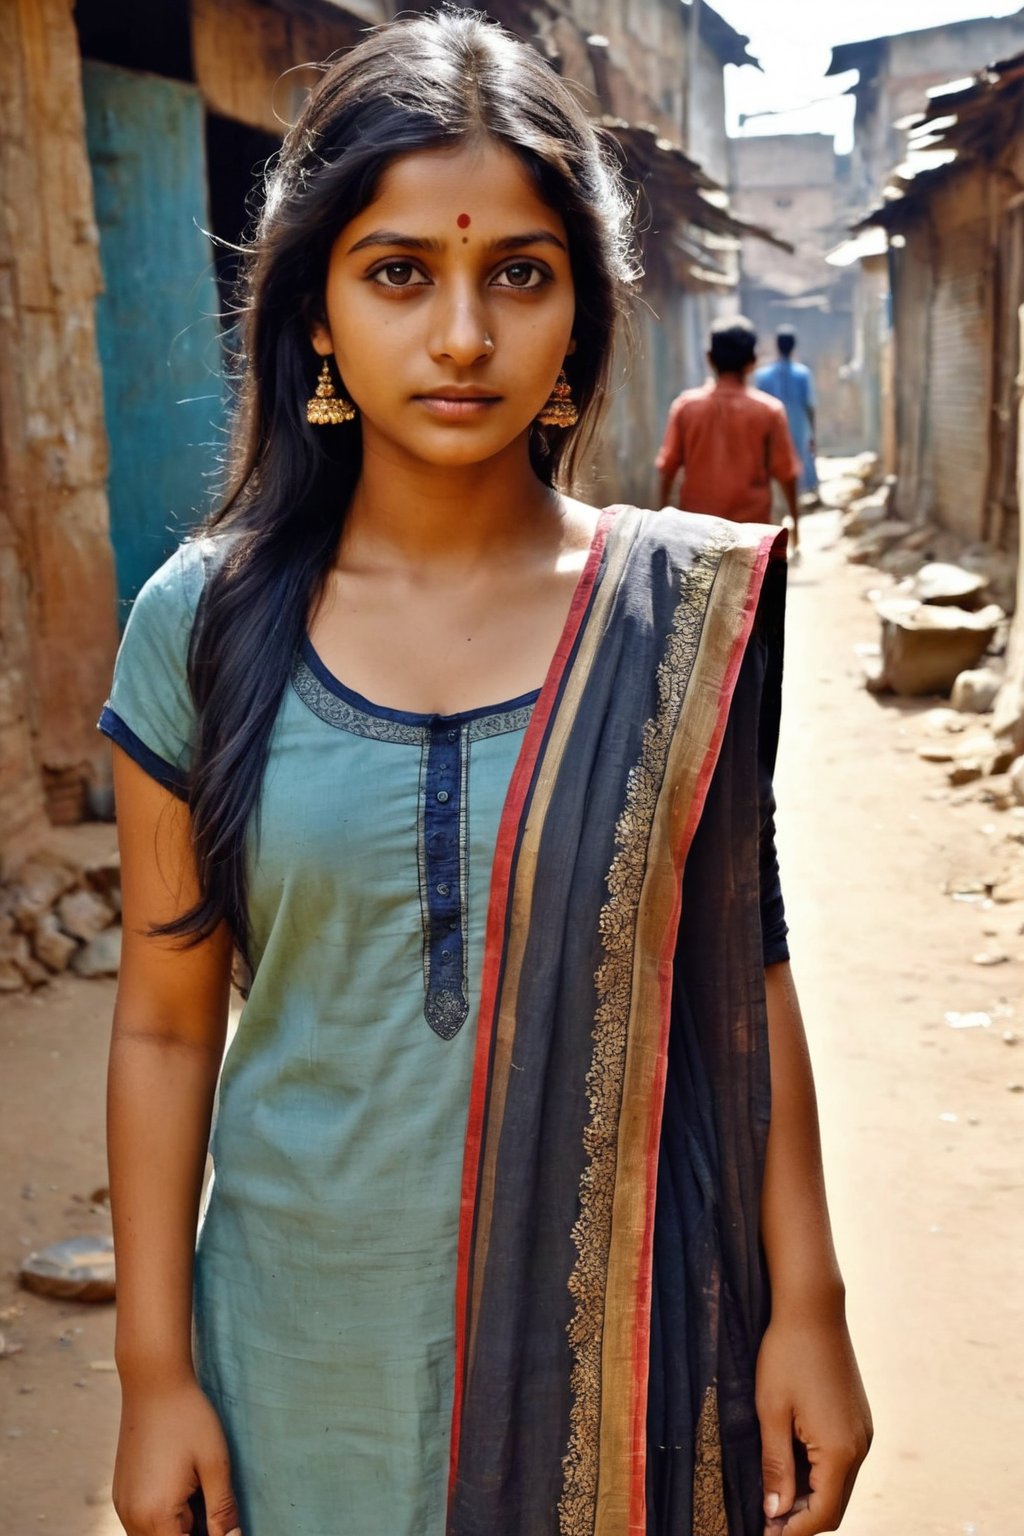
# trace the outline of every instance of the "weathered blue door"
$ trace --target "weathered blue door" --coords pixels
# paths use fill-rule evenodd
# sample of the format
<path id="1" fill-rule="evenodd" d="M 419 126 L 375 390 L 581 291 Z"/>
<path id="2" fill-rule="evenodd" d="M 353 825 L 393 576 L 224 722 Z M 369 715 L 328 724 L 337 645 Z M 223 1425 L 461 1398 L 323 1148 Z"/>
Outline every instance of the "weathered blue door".
<path id="1" fill-rule="evenodd" d="M 86 60 L 83 72 L 88 141 L 105 289 L 98 304 L 97 321 L 110 458 L 109 481 L 110 516 L 122 619 L 142 583 L 173 549 L 206 501 L 222 444 L 223 402 L 220 335 L 208 227 L 203 105 L 197 89 L 185 84 Z"/>

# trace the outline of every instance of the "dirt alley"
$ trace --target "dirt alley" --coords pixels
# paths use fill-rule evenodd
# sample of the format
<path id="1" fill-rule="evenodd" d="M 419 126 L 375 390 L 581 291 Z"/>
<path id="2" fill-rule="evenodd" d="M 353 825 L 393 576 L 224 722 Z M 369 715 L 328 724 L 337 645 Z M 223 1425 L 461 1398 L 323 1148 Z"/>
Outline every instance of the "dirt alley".
<path id="1" fill-rule="evenodd" d="M 995 811 L 970 790 L 943 798 L 943 770 L 916 757 L 928 703 L 877 701 L 863 689 L 855 645 L 877 638 L 866 590 L 886 583 L 873 571 L 847 566 L 837 545 L 838 518 L 824 512 L 805 521 L 804 561 L 792 571 L 783 744 L 779 775 L 780 843 L 796 970 L 815 1059 L 835 1225 L 848 1285 L 852 1325 L 875 1410 L 877 1439 L 844 1527 L 849 1536 L 1019 1536 L 1024 1529 L 1024 1468 L 1011 1426 L 1024 1423 L 1024 1091 L 1024 1016 L 1024 906 L 958 902 L 944 891 L 949 878 L 987 863 L 993 844 L 1024 830 L 1024 816 Z M 29 999 L 3 1000 L 0 1028 L 0 1331 L 20 1351 L 0 1360 L 0 1530 L 4 1536 L 116 1536 L 119 1526 L 107 1503 L 117 1412 L 117 1382 L 111 1370 L 113 1310 L 48 1302 L 17 1290 L 17 1267 L 25 1252 L 69 1234 L 106 1228 L 87 1200 L 105 1181 L 102 1118 L 103 1059 L 114 985 L 65 979 Z M 943 1019 L 947 1011 L 992 1013 L 992 1027 L 954 1031 Z M 1009 962 L 984 970 L 971 957 L 992 947 L 1006 951 Z"/>

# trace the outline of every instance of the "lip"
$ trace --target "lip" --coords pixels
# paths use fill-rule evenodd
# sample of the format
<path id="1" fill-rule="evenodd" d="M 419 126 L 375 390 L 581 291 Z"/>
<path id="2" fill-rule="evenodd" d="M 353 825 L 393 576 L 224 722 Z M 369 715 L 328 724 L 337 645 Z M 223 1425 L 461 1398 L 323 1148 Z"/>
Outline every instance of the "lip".
<path id="1" fill-rule="evenodd" d="M 417 394 L 415 398 L 423 400 L 447 400 L 452 401 L 475 400 L 495 401 L 501 398 L 494 390 L 481 385 L 465 385 L 451 384 Z"/>
<path id="2" fill-rule="evenodd" d="M 477 387 L 464 388 L 448 387 L 440 390 L 415 396 L 415 400 L 433 415 L 441 419 L 451 421 L 469 420 L 480 416 L 501 402 L 501 396 Z"/>

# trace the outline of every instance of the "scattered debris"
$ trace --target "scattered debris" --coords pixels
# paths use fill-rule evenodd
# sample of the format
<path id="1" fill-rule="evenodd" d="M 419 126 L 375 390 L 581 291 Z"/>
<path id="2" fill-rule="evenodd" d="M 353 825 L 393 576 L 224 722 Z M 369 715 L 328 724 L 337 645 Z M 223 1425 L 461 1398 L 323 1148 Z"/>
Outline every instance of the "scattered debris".
<path id="1" fill-rule="evenodd" d="M 971 1012 L 965 1013 L 950 1011 L 945 1013 L 944 1018 L 949 1027 L 959 1030 L 991 1027 L 991 1016 L 985 1012 Z"/>
<path id="2" fill-rule="evenodd" d="M 1016 802 L 1024 807 L 1024 756 L 1019 756 L 1012 764 L 1008 773 L 1009 782 Z"/>
<path id="3" fill-rule="evenodd" d="M 987 586 L 985 578 L 960 566 L 943 562 L 930 562 L 922 566 L 909 585 L 909 595 L 929 605 L 952 606 L 971 610 L 980 605 Z"/>
<path id="4" fill-rule="evenodd" d="M 896 518 L 887 518 L 873 526 L 856 538 L 847 555 L 848 561 L 853 564 L 876 564 L 911 531 L 911 525 Z"/>
<path id="5" fill-rule="evenodd" d="M 976 666 L 993 640 L 1004 615 L 994 604 L 975 613 L 956 607 L 940 607 L 910 599 L 891 599 L 880 602 L 876 608 L 881 622 L 881 666 L 868 674 L 868 685 L 874 692 L 893 692 L 902 696 L 924 696 L 930 694 L 948 694 L 960 673 Z"/>
<path id="6" fill-rule="evenodd" d="M 82 1235 L 66 1239 L 38 1252 L 30 1254 L 21 1266 L 20 1280 L 25 1289 L 44 1296 L 88 1302 L 101 1302 L 115 1299 L 115 1287 L 113 1241 L 109 1235 Z"/>
<path id="7" fill-rule="evenodd" d="M 962 712 L 980 714 L 988 713 L 994 704 L 1002 683 L 1001 675 L 991 668 L 965 670 L 956 678 L 951 693 L 952 708 Z"/>
<path id="8" fill-rule="evenodd" d="M 117 974 L 119 969 L 122 931 L 119 926 L 105 929 L 75 953 L 71 961 L 71 968 L 78 976 L 93 977 Z"/>
<path id="9" fill-rule="evenodd" d="M 996 950 L 985 950 L 977 953 L 973 956 L 973 964 L 983 967 L 994 967 L 1008 962 L 1010 957 L 1005 952 Z"/>

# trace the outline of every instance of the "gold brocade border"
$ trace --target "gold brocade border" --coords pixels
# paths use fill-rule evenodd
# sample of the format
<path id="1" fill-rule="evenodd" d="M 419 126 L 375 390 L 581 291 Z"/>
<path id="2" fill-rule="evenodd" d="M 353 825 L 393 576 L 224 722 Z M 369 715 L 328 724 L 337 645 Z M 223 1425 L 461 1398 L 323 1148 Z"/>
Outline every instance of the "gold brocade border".
<path id="1" fill-rule="evenodd" d="M 639 759 L 628 774 L 624 805 L 614 832 L 616 851 L 607 878 L 609 896 L 598 919 L 604 957 L 595 977 L 597 996 L 593 1054 L 586 1081 L 589 1115 L 582 1139 L 588 1161 L 580 1180 L 580 1213 L 571 1233 L 578 1255 L 567 1285 L 576 1305 L 567 1330 L 572 1353 L 570 1435 L 563 1463 L 563 1489 L 559 1504 L 559 1536 L 590 1536 L 594 1530 L 599 1480 L 603 1343 L 608 1261 L 615 1196 L 619 1122 L 631 1009 L 637 917 L 647 868 L 650 837 L 672 743 L 700 642 L 705 614 L 722 555 L 732 541 L 718 538 L 708 542 L 682 577 L 671 632 L 657 672 L 658 703 L 654 717 L 645 723 Z"/>
<path id="2" fill-rule="evenodd" d="M 697 1429 L 693 1483 L 693 1517 L 692 1524 L 694 1536 L 729 1536 L 725 1498 L 717 1387 L 713 1382 L 706 1390 Z"/>

